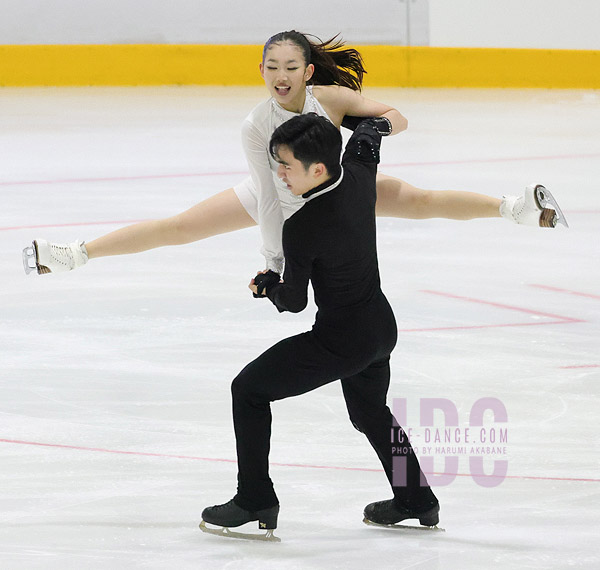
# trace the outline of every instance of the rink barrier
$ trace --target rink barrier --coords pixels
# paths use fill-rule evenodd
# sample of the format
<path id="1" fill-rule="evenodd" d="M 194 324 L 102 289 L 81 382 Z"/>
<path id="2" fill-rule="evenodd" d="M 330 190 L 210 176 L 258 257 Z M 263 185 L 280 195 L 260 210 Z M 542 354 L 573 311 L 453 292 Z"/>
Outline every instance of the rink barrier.
<path id="1" fill-rule="evenodd" d="M 118 45 L 0 45 L 0 86 L 138 86 L 161 85 L 263 85 L 258 68 L 262 52 L 262 45 L 224 45 L 122 44 Z M 368 73 L 365 78 L 365 86 L 382 87 L 500 87 L 523 88 L 600 88 L 600 50 L 566 50 L 498 48 L 452 48 L 362 45 L 357 47 L 363 55 Z"/>

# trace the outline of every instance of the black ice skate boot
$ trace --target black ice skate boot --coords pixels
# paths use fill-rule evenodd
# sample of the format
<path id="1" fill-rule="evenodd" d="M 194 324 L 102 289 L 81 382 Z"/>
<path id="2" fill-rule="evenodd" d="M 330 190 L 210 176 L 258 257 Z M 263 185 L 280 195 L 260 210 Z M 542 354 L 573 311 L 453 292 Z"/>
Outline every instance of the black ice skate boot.
<path id="1" fill-rule="evenodd" d="M 202 521 L 200 524 L 201 531 L 234 538 L 240 538 L 260 540 L 279 541 L 281 540 L 273 535 L 273 531 L 277 526 L 277 521 L 279 510 L 279 505 L 266 509 L 255 511 L 249 511 L 242 508 L 235 503 L 233 499 L 226 503 L 205 508 L 202 513 Z M 250 534 L 234 532 L 227 530 L 231 527 L 238 527 L 252 521 L 258 521 L 258 528 L 267 531 L 265 535 Z M 223 528 L 217 529 L 207 527 L 205 523 L 217 525 Z"/>
<path id="2" fill-rule="evenodd" d="M 436 528 L 439 521 L 439 504 L 436 503 L 423 511 L 418 511 L 410 509 L 402 505 L 393 499 L 372 503 L 366 506 L 364 510 L 364 523 L 381 526 L 401 528 Z M 413 527 L 405 525 L 398 525 L 397 523 L 409 519 L 418 519 L 422 527 Z"/>

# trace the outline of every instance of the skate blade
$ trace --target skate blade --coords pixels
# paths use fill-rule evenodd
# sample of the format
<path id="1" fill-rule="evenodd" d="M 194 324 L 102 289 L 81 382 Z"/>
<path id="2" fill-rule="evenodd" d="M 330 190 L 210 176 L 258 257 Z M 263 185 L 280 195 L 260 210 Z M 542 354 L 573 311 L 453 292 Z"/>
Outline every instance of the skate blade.
<path id="1" fill-rule="evenodd" d="M 31 245 L 24 248 L 22 252 L 24 269 L 26 274 L 30 273 L 38 268 L 37 261 L 37 253 L 35 245 L 35 241 Z"/>
<path id="2" fill-rule="evenodd" d="M 47 267 L 43 265 L 39 264 L 38 257 L 37 245 L 35 239 L 31 245 L 23 249 L 23 262 L 25 273 L 28 274 L 35 270 L 36 270 L 39 275 L 51 273 L 51 270 Z"/>
<path id="3" fill-rule="evenodd" d="M 406 530 L 410 531 L 415 530 L 421 531 L 446 532 L 445 528 L 438 527 L 437 525 L 431 526 L 426 526 L 422 525 L 418 526 L 414 525 L 407 525 L 398 523 L 392 524 L 381 524 L 373 522 L 366 518 L 364 518 L 363 521 L 366 525 L 373 526 L 381 528 L 387 528 L 397 530 Z"/>
<path id="4" fill-rule="evenodd" d="M 202 521 L 199 526 L 200 530 L 206 533 L 225 537 L 246 540 L 250 540 L 270 542 L 281 542 L 281 539 L 273 534 L 274 530 L 267 530 L 265 534 L 256 534 L 233 531 L 226 527 L 211 528 L 206 525 L 205 521 Z"/>
<path id="5" fill-rule="evenodd" d="M 548 207 L 554 210 L 554 216 L 550 223 L 551 227 L 555 227 L 559 222 L 568 228 L 569 226 L 563 213 L 556 200 L 550 192 L 543 185 L 536 185 L 534 194 L 536 202 L 542 211 Z"/>

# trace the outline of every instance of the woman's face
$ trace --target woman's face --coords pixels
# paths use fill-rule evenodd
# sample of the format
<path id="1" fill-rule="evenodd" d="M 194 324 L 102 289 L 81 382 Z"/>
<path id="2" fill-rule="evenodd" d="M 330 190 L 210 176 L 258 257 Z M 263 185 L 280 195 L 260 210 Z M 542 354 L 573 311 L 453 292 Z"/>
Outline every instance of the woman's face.
<path id="1" fill-rule="evenodd" d="M 306 83 L 314 73 L 314 66 L 310 64 L 306 66 L 302 50 L 294 44 L 289 42 L 273 44 L 267 49 L 264 60 L 260 66 L 260 72 L 271 95 L 284 108 L 293 112 L 301 112 L 304 105 Z"/>

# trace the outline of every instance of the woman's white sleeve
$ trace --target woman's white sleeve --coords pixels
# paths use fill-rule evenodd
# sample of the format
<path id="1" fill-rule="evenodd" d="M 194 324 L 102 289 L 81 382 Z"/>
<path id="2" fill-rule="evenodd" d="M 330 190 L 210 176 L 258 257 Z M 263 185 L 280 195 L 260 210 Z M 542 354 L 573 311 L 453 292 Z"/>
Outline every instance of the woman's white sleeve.
<path id="1" fill-rule="evenodd" d="M 284 219 L 280 201 L 274 184 L 273 177 L 269 162 L 268 146 L 269 142 L 250 121 L 245 121 L 242 127 L 242 143 L 250 170 L 251 176 L 257 191 L 258 209 L 258 218 L 262 239 L 261 253 L 266 257 L 266 268 L 281 274 L 283 269 L 282 231 Z"/>

